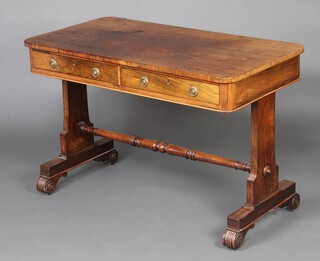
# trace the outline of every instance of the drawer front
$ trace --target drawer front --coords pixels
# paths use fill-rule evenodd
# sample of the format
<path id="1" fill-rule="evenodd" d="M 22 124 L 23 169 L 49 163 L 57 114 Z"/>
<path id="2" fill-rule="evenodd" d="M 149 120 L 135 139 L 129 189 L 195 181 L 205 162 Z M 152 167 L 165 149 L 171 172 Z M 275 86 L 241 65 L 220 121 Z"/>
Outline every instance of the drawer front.
<path id="1" fill-rule="evenodd" d="M 197 101 L 202 102 L 213 104 L 219 104 L 219 85 L 217 85 L 190 80 L 172 77 L 164 75 L 135 70 L 124 68 L 122 68 L 121 73 L 121 85 L 146 91 L 150 91 L 150 95 L 152 96 L 152 93 L 156 93 L 165 95 L 194 101 L 195 104 Z"/>
<path id="2" fill-rule="evenodd" d="M 34 51 L 31 51 L 31 66 L 39 69 L 46 70 L 50 73 L 50 72 L 59 73 L 75 76 L 92 80 L 118 84 L 118 71 L 117 66 L 99 63 L 100 62 L 93 62 L 56 55 Z"/>

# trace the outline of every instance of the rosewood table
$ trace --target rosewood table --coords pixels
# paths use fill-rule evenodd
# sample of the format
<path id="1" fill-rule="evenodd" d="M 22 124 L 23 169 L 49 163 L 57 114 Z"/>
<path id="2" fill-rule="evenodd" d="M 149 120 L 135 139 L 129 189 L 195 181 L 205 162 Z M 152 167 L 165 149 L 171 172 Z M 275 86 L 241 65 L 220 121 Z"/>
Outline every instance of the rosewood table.
<path id="1" fill-rule="evenodd" d="M 279 181 L 278 167 L 275 158 L 275 92 L 301 79 L 299 58 L 304 49 L 302 45 L 284 42 L 197 30 L 111 17 L 94 20 L 27 39 L 24 44 L 30 49 L 31 73 L 62 79 L 64 123 L 60 138 L 61 146 L 61 155 L 41 165 L 40 177 L 37 182 L 37 190 L 49 194 L 53 192 L 60 177 L 67 175 L 67 171 L 93 160 L 101 160 L 113 165 L 117 160 L 119 154 L 114 148 L 114 140 L 168 154 L 220 165 L 248 172 L 246 203 L 227 218 L 227 227 L 222 237 L 222 243 L 229 248 L 236 249 L 240 247 L 248 230 L 253 227 L 256 221 L 269 211 L 279 207 L 286 207 L 292 211 L 299 205 L 300 197 L 296 192 L 295 183 L 287 180 Z M 233 112 L 251 103 L 251 155 L 250 164 L 157 141 L 95 128 L 89 119 L 86 84 L 112 90 L 219 112 Z M 102 136 L 101 140 L 94 142 L 94 136 Z"/>

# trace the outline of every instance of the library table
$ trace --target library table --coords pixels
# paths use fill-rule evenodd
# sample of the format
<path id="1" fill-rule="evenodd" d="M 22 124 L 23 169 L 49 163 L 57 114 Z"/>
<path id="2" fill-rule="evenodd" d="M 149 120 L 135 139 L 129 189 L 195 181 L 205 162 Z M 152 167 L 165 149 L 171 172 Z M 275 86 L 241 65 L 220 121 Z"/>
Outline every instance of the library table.
<path id="1" fill-rule="evenodd" d="M 62 80 L 64 125 L 60 137 L 61 155 L 41 165 L 40 175 L 36 186 L 39 191 L 49 194 L 53 192 L 60 177 L 67 175 L 67 171 L 93 160 L 98 160 L 113 164 L 118 160 L 118 153 L 114 148 L 113 140 L 159 152 L 228 167 L 248 172 L 246 203 L 227 218 L 227 226 L 221 242 L 229 248 L 236 249 L 240 247 L 248 230 L 253 227 L 257 220 L 269 211 L 279 207 L 286 207 L 290 210 L 297 209 L 301 198 L 296 192 L 295 183 L 287 180 L 279 181 L 278 167 L 275 158 L 275 96 L 276 92 L 300 79 L 300 55 L 305 48 L 301 45 L 292 43 L 184 28 L 112 17 L 104 17 L 24 40 L 30 51 L 31 72 L 37 74 Z M 88 85 L 218 112 L 232 112 L 251 104 L 251 156 L 250 163 L 234 160 L 158 141 L 95 128 L 89 119 L 86 85 Z M 96 142 L 93 136 L 99 136 L 104 138 Z"/>

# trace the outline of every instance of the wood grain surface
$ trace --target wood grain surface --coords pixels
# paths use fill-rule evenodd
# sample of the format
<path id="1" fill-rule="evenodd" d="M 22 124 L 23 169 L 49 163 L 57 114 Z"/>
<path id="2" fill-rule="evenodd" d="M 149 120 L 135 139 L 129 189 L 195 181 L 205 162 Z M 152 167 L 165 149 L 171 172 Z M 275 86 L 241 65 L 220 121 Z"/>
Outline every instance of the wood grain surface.
<path id="1" fill-rule="evenodd" d="M 126 66 L 141 68 L 208 81 L 222 83 L 229 83 L 241 80 L 301 54 L 304 49 L 302 45 L 284 42 L 228 34 L 191 29 L 132 20 L 121 18 L 107 17 L 94 20 L 49 33 L 27 39 L 25 43 L 27 47 L 93 60 L 110 62 Z"/>
<path id="2" fill-rule="evenodd" d="M 114 165 L 119 155 L 113 147 L 114 140 L 168 154 L 244 170 L 250 172 L 247 182 L 247 201 L 242 207 L 228 216 L 228 224 L 221 242 L 229 248 L 236 249 L 240 247 L 246 234 L 263 215 L 276 208 L 285 206 L 290 210 L 297 209 L 301 198 L 296 192 L 295 183 L 286 180 L 279 183 L 279 171 L 275 157 L 275 92 L 291 84 L 300 79 L 300 55 L 305 49 L 299 44 L 205 31 L 138 21 L 121 18 L 108 17 L 94 20 L 24 40 L 25 44 L 30 50 L 31 71 L 37 74 L 62 79 L 63 84 L 64 126 L 60 137 L 61 147 L 61 156 L 41 165 L 41 174 L 37 184 L 37 189 L 45 193 L 52 193 L 60 177 L 66 176 L 67 171 L 92 160 L 102 160 Z M 251 103 L 251 157 L 250 164 L 166 143 L 94 128 L 89 119 L 86 84 L 113 90 L 220 112 L 232 112 Z M 99 143 L 94 141 L 94 135 L 111 139 Z"/>

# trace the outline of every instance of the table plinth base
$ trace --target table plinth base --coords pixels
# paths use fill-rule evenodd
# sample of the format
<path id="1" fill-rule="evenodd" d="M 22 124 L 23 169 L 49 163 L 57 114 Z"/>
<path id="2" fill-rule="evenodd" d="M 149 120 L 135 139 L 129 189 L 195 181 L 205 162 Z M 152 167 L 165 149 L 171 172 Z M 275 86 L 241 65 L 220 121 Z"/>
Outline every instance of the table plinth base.
<path id="1" fill-rule="evenodd" d="M 228 216 L 227 221 L 227 227 L 222 237 L 222 244 L 232 249 L 238 249 L 242 244 L 247 233 L 249 229 L 253 228 L 256 222 L 264 215 L 268 212 L 275 209 L 279 207 L 287 207 L 287 209 L 292 211 L 297 208 L 300 202 L 300 196 L 296 193 L 295 184 L 294 182 L 284 180 L 279 183 L 279 188 L 273 193 L 268 197 L 255 206 L 245 205 Z"/>
<path id="2" fill-rule="evenodd" d="M 40 176 L 37 182 L 36 186 L 38 190 L 46 194 L 50 194 L 55 190 L 58 180 L 62 177 L 67 176 L 67 171 L 77 167 L 93 160 L 101 161 L 105 162 L 110 165 L 116 163 L 118 156 L 118 152 L 114 149 L 113 140 L 102 139 L 85 149 L 70 155 L 66 156 L 60 156 L 53 159 L 41 165 L 40 170 Z"/>
<path id="3" fill-rule="evenodd" d="M 115 163 L 119 155 L 114 148 L 113 141 L 123 142 L 130 145 L 186 158 L 238 169 L 249 173 L 247 180 L 247 203 L 229 216 L 226 230 L 222 238 L 222 244 L 234 250 L 241 246 L 249 229 L 253 228 L 258 219 L 274 208 L 287 206 L 290 210 L 294 210 L 299 204 L 300 198 L 295 189 L 295 183 L 285 180 L 279 183 L 279 170 L 275 158 L 275 93 L 271 94 L 253 103 L 251 107 L 251 155 L 250 164 L 227 158 L 190 149 L 167 143 L 100 129 L 94 127 L 89 118 L 86 85 L 68 81 L 63 81 L 64 126 L 60 136 L 61 156 L 41 165 L 41 173 L 37 183 L 37 189 L 44 193 L 49 194 L 54 191 L 60 178 L 66 176 L 69 170 L 93 160 L 105 161 L 109 164 Z M 99 136 L 105 138 L 97 142 L 94 142 L 94 136 Z"/>

